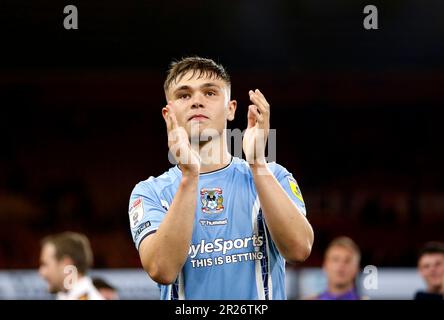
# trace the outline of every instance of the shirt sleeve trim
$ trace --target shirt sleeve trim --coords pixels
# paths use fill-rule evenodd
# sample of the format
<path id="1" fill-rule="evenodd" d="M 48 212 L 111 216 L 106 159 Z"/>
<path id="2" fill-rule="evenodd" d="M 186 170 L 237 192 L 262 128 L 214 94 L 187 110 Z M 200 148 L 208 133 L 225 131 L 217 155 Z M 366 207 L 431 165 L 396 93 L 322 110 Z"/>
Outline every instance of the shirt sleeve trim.
<path id="1" fill-rule="evenodd" d="M 158 229 L 153 229 L 155 230 L 152 230 L 143 235 L 140 239 L 138 243 L 137 249 L 139 252 L 140 248 L 140 245 L 145 238 L 150 235 L 156 232 L 157 230 Z"/>

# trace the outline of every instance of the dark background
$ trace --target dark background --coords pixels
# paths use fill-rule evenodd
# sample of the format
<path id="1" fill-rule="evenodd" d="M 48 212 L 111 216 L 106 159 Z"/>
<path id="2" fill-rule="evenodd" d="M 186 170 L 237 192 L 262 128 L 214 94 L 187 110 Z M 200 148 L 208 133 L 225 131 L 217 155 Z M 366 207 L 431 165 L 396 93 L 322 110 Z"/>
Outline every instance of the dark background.
<path id="1" fill-rule="evenodd" d="M 96 268 L 141 267 L 130 234 L 127 211 L 130 192 L 138 181 L 163 173 L 168 167 L 166 133 L 160 111 L 165 104 L 162 86 L 170 60 L 194 54 L 210 57 L 226 66 L 233 83 L 232 95 L 239 103 L 237 118 L 229 127 L 245 129 L 248 89 L 261 88 L 272 107 L 272 127 L 277 129 L 277 161 L 293 173 L 300 184 L 315 233 L 314 253 L 302 266 L 320 266 L 325 245 L 336 235 L 349 235 L 356 241 L 363 251 L 363 264 L 382 266 L 414 266 L 418 248 L 427 240 L 444 240 L 443 112 L 444 92 L 444 1 L 346 1 L 296 0 L 262 1 L 255 0 L 197 1 L 1 1 L 0 13 L 0 268 L 37 268 L 40 238 L 52 232 L 72 230 L 86 233 L 92 242 Z M 379 30 L 365 30 L 363 9 L 369 3 L 379 8 Z M 79 30 L 65 30 L 63 8 L 70 4 L 76 5 L 79 13 Z"/>

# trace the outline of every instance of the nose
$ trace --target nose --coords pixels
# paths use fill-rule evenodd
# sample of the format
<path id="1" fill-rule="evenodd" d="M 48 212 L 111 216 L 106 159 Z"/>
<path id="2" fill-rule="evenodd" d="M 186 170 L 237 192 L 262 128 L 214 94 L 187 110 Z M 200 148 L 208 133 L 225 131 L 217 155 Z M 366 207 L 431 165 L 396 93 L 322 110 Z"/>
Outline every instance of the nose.
<path id="1" fill-rule="evenodd" d="M 194 94 L 191 102 L 192 102 L 191 108 L 194 109 L 203 108 L 204 106 L 202 101 L 203 99 L 201 98 L 203 98 L 201 93 L 197 93 L 195 94 Z"/>

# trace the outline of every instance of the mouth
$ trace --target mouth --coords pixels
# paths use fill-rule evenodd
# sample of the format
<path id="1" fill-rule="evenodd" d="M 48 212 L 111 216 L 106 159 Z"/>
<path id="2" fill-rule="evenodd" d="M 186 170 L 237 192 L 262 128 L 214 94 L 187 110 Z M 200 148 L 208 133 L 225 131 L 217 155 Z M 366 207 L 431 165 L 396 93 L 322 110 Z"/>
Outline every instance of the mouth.
<path id="1" fill-rule="evenodd" d="M 190 121 L 202 121 L 208 119 L 210 119 L 206 116 L 201 114 L 196 114 L 192 116 L 187 120 Z"/>

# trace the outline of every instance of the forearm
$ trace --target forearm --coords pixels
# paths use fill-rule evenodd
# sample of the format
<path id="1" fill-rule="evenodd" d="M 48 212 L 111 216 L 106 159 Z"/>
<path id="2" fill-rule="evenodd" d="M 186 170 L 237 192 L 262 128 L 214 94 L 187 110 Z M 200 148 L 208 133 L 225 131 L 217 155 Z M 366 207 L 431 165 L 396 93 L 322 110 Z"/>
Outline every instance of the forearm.
<path id="1" fill-rule="evenodd" d="M 266 165 L 252 165 L 251 167 L 255 184 L 266 222 L 272 238 L 280 252 L 287 261 L 292 262 L 304 261 L 310 253 L 314 237 L 312 228 L 307 220 L 290 198 Z"/>
<path id="2" fill-rule="evenodd" d="M 183 177 L 176 194 L 169 209 L 157 231 L 154 235 L 148 237 L 150 241 L 149 246 L 145 246 L 141 252 L 141 257 L 145 270 L 149 273 L 151 277 L 159 282 L 170 282 L 174 280 L 181 269 L 187 258 L 191 241 L 193 228 L 196 205 L 196 200 L 198 181 L 198 177 Z"/>

